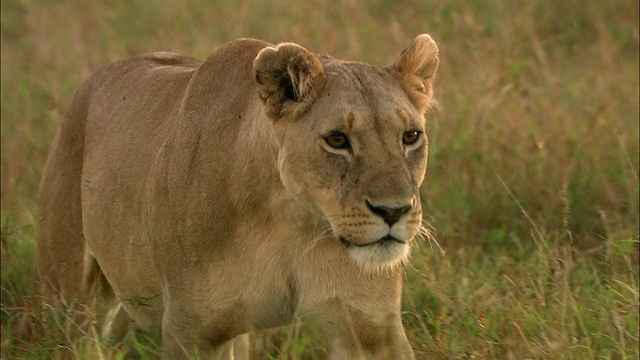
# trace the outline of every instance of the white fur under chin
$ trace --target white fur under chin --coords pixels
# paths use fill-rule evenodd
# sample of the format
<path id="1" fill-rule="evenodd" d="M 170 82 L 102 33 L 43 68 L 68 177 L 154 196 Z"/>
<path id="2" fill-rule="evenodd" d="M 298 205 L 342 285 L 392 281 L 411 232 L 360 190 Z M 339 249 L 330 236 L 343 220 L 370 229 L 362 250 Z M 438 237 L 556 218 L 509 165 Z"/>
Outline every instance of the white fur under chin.
<path id="1" fill-rule="evenodd" d="M 409 244 L 394 243 L 390 245 L 375 245 L 363 247 L 353 247 L 349 249 L 350 256 L 361 266 L 367 270 L 379 271 L 382 270 L 390 270 L 402 265 L 405 265 L 409 262 L 410 248 Z"/>

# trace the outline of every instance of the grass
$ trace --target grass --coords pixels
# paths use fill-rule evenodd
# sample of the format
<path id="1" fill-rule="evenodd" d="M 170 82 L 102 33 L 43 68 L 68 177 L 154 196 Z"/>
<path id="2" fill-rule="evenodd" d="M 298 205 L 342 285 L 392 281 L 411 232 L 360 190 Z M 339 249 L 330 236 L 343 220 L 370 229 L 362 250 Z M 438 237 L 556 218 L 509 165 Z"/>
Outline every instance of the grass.
<path id="1" fill-rule="evenodd" d="M 1 92 L 2 188 L 1 357 L 35 359 L 77 358 L 88 359 L 158 358 L 158 337 L 134 333 L 124 348 L 105 347 L 96 331 L 85 325 L 101 318 L 91 310 L 70 302 L 61 313 L 41 310 L 33 290 L 37 186 L 48 150 L 74 89 L 94 70 L 115 59 L 148 51 L 169 50 L 203 58 L 220 44 L 238 37 L 257 37 L 271 42 L 294 41 L 320 53 L 382 65 L 390 63 L 417 33 L 428 32 L 437 40 L 442 52 L 436 94 L 440 106 L 429 114 L 430 159 L 423 195 L 425 214 L 446 254 L 425 244 L 414 254 L 413 267 L 408 272 L 403 304 L 405 326 L 418 358 L 573 359 L 638 359 L 639 110 L 638 3 L 634 1 L 527 2 L 485 1 L 372 1 L 368 4 L 344 0 L 330 5 L 322 1 L 192 0 L 111 2 L 70 0 L 66 1 L 1 1 Z M 286 328 L 270 356 L 275 359 L 313 359 L 326 357 L 325 347 L 312 326 L 304 323 Z"/>

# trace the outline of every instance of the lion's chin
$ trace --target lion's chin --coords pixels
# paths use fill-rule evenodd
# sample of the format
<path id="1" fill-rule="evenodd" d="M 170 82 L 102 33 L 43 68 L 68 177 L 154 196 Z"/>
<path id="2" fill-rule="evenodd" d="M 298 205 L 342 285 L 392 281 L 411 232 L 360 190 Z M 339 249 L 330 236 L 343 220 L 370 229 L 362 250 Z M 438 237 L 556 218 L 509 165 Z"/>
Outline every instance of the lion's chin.
<path id="1" fill-rule="evenodd" d="M 355 260 L 357 264 L 368 270 L 379 270 L 395 268 L 408 262 L 410 251 L 410 247 L 408 243 L 392 238 L 383 238 L 383 239 L 364 245 L 356 245 L 344 239 L 339 239 L 347 248 L 351 257 Z"/>

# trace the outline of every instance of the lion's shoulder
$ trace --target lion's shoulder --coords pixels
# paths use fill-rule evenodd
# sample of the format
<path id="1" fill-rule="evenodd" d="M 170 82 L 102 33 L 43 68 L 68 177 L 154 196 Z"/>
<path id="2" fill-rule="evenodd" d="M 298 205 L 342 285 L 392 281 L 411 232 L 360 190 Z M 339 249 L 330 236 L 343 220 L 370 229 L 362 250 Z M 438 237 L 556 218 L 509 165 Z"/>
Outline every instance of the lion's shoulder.
<path id="1" fill-rule="evenodd" d="M 160 51 L 158 52 L 154 52 L 141 55 L 137 57 L 129 58 L 135 60 L 141 60 L 146 62 L 152 65 L 159 66 L 172 66 L 177 67 L 192 68 L 200 66 L 201 61 L 191 57 L 182 55 L 177 53 L 169 52 L 164 52 Z"/>
<path id="2" fill-rule="evenodd" d="M 228 109 L 248 101 L 255 88 L 255 81 L 253 77 L 253 63 L 259 51 L 271 45 L 263 41 L 252 39 L 239 39 L 227 43 L 214 51 L 199 67 L 193 77 L 185 96 L 184 106 L 186 111 L 192 110 L 197 112 L 209 109 Z"/>

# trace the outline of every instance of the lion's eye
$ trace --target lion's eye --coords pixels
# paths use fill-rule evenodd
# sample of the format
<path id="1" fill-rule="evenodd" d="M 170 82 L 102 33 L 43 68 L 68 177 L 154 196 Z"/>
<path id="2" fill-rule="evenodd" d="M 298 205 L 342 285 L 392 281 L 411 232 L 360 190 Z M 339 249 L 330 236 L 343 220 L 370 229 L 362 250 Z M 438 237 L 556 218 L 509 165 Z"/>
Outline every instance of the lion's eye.
<path id="1" fill-rule="evenodd" d="M 325 142 L 331 147 L 335 149 L 345 149 L 350 146 L 349 141 L 347 135 L 341 132 L 337 131 L 333 131 L 324 137 Z"/>
<path id="2" fill-rule="evenodd" d="M 419 140 L 421 133 L 420 131 L 409 131 L 403 133 L 402 140 L 404 145 L 410 145 L 414 144 Z"/>

